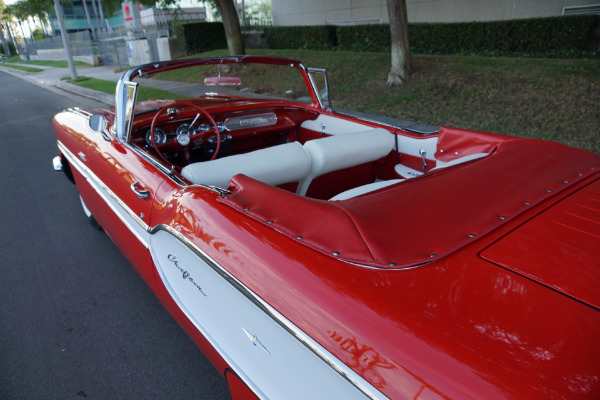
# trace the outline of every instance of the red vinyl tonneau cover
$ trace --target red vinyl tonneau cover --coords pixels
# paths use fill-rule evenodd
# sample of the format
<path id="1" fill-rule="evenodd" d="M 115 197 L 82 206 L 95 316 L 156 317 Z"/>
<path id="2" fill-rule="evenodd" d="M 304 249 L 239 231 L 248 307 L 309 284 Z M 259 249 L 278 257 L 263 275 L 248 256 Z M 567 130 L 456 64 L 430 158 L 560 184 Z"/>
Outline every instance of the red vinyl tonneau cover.
<path id="1" fill-rule="evenodd" d="M 230 195 L 221 197 L 220 201 L 313 249 L 348 262 L 383 268 L 406 268 L 436 260 L 453 252 L 509 221 L 526 210 L 599 171 L 600 157 L 585 151 L 570 149 L 558 143 L 525 139 L 510 139 L 498 145 L 495 152 L 477 161 L 440 170 L 358 197 L 334 202 L 303 197 L 260 182 L 243 175 L 237 175 L 230 181 Z"/>
<path id="2" fill-rule="evenodd" d="M 481 256 L 485 259 L 561 292 L 600 309 L 600 275 L 597 271 L 600 267 L 600 178 L 555 205 L 508 235 L 482 252 Z"/>

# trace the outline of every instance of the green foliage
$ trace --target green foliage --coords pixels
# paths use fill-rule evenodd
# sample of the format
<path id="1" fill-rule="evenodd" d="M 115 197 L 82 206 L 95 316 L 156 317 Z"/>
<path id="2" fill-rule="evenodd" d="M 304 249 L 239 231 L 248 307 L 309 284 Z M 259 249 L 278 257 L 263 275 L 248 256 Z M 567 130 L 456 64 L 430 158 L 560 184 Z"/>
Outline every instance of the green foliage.
<path id="1" fill-rule="evenodd" d="M 597 21 L 596 16 L 574 16 L 502 21 L 462 23 L 452 24 L 409 24 L 409 31 L 411 46 L 414 52 L 430 54 L 463 54 L 496 55 L 569 56 L 575 55 L 584 50 L 585 42 Z"/>
<path id="2" fill-rule="evenodd" d="M 334 49 L 337 45 L 337 41 L 335 27 L 328 25 L 320 25 L 318 26 L 273 26 L 264 28 L 264 33 L 269 48 L 276 49 L 304 49 L 325 50 Z"/>
<path id="3" fill-rule="evenodd" d="M 584 57 L 599 57 L 598 53 L 586 51 L 584 47 L 592 29 L 598 24 L 598 18 L 594 16 L 573 16 L 502 21 L 459 23 L 417 23 L 409 24 L 409 32 L 411 49 L 414 53 L 429 54 L 457 54 L 495 56 L 563 57 L 571 58 Z M 388 23 L 369 25 L 340 26 L 336 27 L 324 26 L 274 27 L 264 29 L 269 49 L 333 49 L 352 51 L 389 52 L 391 43 Z"/>
<path id="4" fill-rule="evenodd" d="M 7 44 L 9 48 L 10 52 L 12 55 L 16 55 L 17 54 L 17 50 L 15 46 L 12 42 L 8 41 L 7 40 Z"/>
<path id="5" fill-rule="evenodd" d="M 199 22 L 195 23 L 190 23 L 182 24 L 183 34 L 185 41 L 186 51 L 191 52 L 199 52 L 227 47 L 227 43 L 224 28 L 222 22 Z"/>
<path id="6" fill-rule="evenodd" d="M 368 25 L 339 26 L 336 30 L 338 42 L 338 47 L 340 50 L 355 51 L 385 52 L 390 51 L 391 41 L 389 24 L 371 24 Z"/>
<path id="7" fill-rule="evenodd" d="M 39 72 L 43 71 L 43 69 L 31 67 L 24 66 L 20 65 L 16 65 L 4 64 L 3 67 L 8 67 L 13 69 L 17 69 L 26 72 L 33 72 L 31 73 Z"/>

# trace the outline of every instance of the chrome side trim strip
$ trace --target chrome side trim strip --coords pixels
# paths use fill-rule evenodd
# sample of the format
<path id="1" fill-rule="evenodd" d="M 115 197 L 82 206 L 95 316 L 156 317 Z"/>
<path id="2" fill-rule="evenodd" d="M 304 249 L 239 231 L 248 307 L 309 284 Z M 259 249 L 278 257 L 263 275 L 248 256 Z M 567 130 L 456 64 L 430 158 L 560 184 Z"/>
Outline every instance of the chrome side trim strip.
<path id="1" fill-rule="evenodd" d="M 131 224 L 111 202 L 111 198 L 115 202 L 146 232 L 148 231 L 148 225 L 142 220 L 103 182 L 86 166 L 65 147 L 60 141 L 57 141 L 58 147 L 62 154 L 66 157 L 70 164 L 74 166 L 82 175 L 122 222 L 136 237 L 144 246 L 148 250 L 150 243 L 138 233 Z"/>
<path id="2" fill-rule="evenodd" d="M 136 230 L 115 207 L 110 200 L 115 202 L 141 227 L 150 235 L 160 231 L 164 231 L 172 235 L 195 254 L 229 284 L 233 287 L 259 309 L 291 335 L 322 361 L 363 394 L 373 400 L 388 398 L 371 385 L 363 378 L 343 363 L 308 335 L 296 326 L 221 266 L 180 232 L 168 225 L 161 224 L 150 227 L 143 221 L 85 165 L 66 148 L 61 142 L 57 141 L 59 149 L 69 162 L 74 165 L 128 229 L 136 236 L 146 249 L 151 250 L 149 241 L 142 237 Z M 233 367 L 235 363 L 222 353 L 210 337 L 201 328 L 194 324 L 203 335 L 227 362 Z M 259 388 L 255 387 L 252 382 L 244 382 L 257 393 L 261 393 Z M 177 298 L 169 289 L 168 285 L 165 286 L 173 299 Z M 242 371 L 236 371 L 241 378 L 245 376 Z M 216 188 L 200 185 L 207 188 L 219 192 Z M 193 319 L 186 314 L 189 320 L 193 323 Z M 185 308 L 178 304 L 183 312 Z"/>
<path id="3" fill-rule="evenodd" d="M 352 385 L 369 398 L 375 400 L 388 398 L 380 392 L 347 366 L 281 314 L 252 291 L 222 267 L 202 250 L 181 233 L 168 225 L 160 224 L 148 230 L 152 234 L 162 230 L 167 232 L 179 240 L 217 273 L 227 282 L 257 307 L 325 363 Z M 172 298 L 177 298 L 172 292 L 170 294 Z M 250 386 L 252 386 L 251 382 L 245 382 Z M 237 373 L 241 377 L 245 375 Z M 188 317 L 192 321 L 194 320 Z"/>

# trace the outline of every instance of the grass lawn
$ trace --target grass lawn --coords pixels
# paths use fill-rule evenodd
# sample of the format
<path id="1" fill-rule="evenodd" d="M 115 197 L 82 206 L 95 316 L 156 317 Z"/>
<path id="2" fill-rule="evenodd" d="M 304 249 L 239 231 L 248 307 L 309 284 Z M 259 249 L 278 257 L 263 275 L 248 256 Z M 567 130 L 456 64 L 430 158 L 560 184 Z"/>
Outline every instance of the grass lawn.
<path id="1" fill-rule="evenodd" d="M 262 54 L 284 56 L 299 59 L 307 66 L 327 68 L 335 106 L 390 117 L 437 125 L 557 141 L 572 146 L 600 153 L 600 60 L 570 59 L 531 59 L 414 55 L 412 80 L 401 87 L 391 89 L 384 87 L 390 66 L 390 55 L 383 53 L 361 53 L 334 51 L 282 50 L 249 50 L 248 54 Z M 199 56 L 227 55 L 226 49 L 199 54 Z"/>
<path id="2" fill-rule="evenodd" d="M 9 63 L 14 63 L 32 65 L 36 65 L 54 67 L 58 67 L 67 68 L 68 64 L 66 60 L 61 61 L 53 60 L 39 60 L 21 61 L 20 56 L 13 56 L 5 61 Z M 90 66 L 90 64 L 80 61 L 73 61 L 76 67 L 86 66 Z"/>
<path id="3" fill-rule="evenodd" d="M 88 88 L 111 94 L 115 94 L 116 82 L 112 81 L 103 80 L 82 76 L 75 80 L 69 79 L 65 79 L 67 82 Z M 170 98 L 174 99 L 185 98 L 185 96 L 178 95 L 178 94 L 154 88 L 142 86 L 140 84 L 137 100 L 142 101 L 153 99 L 159 99 Z"/>
<path id="4" fill-rule="evenodd" d="M 43 71 L 42 69 L 31 67 L 24 66 L 18 65 L 12 65 L 8 63 L 4 64 L 0 64 L 0 66 L 6 67 L 19 70 L 26 72 L 39 72 Z"/>

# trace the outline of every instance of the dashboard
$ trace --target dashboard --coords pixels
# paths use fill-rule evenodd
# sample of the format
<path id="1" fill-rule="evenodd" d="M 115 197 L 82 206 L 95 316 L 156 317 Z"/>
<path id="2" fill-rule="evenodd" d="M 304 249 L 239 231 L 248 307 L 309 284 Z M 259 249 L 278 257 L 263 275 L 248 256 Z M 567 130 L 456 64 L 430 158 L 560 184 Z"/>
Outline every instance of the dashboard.
<path id="1" fill-rule="evenodd" d="M 306 110 L 291 108 L 266 108 L 210 113 L 215 124 L 205 115 L 190 107 L 169 107 L 157 117 L 153 135 L 151 128 L 152 121 L 157 112 L 147 112 L 135 118 L 131 141 L 145 151 L 151 153 L 159 152 L 174 164 L 182 166 L 191 162 L 211 160 L 214 156 L 218 146 L 218 158 L 231 154 L 241 153 L 290 141 L 297 140 L 297 129 L 302 121 L 316 118 L 317 114 Z"/>

